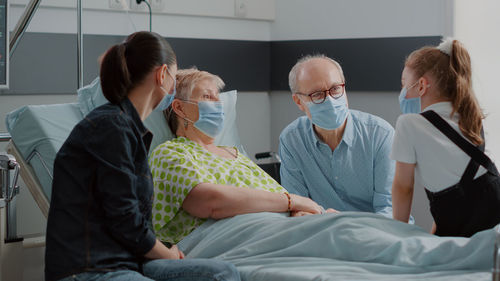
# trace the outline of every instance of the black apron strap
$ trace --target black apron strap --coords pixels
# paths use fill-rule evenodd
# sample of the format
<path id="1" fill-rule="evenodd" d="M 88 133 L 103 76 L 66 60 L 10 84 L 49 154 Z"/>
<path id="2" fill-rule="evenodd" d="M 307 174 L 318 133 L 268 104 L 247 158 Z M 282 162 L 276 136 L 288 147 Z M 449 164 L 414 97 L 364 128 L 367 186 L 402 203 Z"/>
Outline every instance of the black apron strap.
<path id="1" fill-rule="evenodd" d="M 474 178 L 478 170 L 480 165 L 475 161 L 471 158 L 460 180 L 461 183 L 471 182 Z M 477 147 L 482 152 L 484 152 L 485 148 L 485 141 L 483 141 L 483 143 Z M 481 136 L 484 140 L 484 131 L 482 127 L 481 130 Z"/>
<path id="2" fill-rule="evenodd" d="M 420 114 L 430 122 L 453 142 L 459 147 L 467 154 L 471 157 L 471 161 L 479 164 L 476 169 L 474 164 L 469 163 L 464 174 L 468 174 L 469 178 L 471 173 L 473 178 L 480 164 L 490 172 L 495 175 L 499 175 L 498 171 L 496 167 L 489 158 L 482 150 L 484 150 L 484 145 L 481 150 L 475 146 L 465 139 L 456 131 L 440 116 L 435 112 L 430 110 L 424 112 Z"/>
<path id="3" fill-rule="evenodd" d="M 471 182 L 474 178 L 480 166 L 478 163 L 471 158 L 460 180 L 461 183 Z"/>

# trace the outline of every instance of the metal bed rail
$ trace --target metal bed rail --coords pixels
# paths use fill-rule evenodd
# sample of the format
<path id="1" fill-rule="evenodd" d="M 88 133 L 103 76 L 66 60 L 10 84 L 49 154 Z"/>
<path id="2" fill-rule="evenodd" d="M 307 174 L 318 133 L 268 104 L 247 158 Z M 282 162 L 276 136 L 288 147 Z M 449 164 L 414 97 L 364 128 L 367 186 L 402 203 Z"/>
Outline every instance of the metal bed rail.
<path id="1" fill-rule="evenodd" d="M 0 132 L 0 142 L 7 142 L 11 140 L 11 135 L 8 133 L 6 133 Z"/>
<path id="2" fill-rule="evenodd" d="M 24 239 L 17 236 L 17 218 L 16 197 L 19 193 L 19 186 L 17 185 L 20 167 L 14 156 L 6 153 L 0 153 L 0 207 L 6 209 L 6 234 L 5 243 L 16 242 L 22 241 Z"/>
<path id="3" fill-rule="evenodd" d="M 11 135 L 8 133 L 0 132 L 0 142 L 8 142 L 6 149 L 7 153 L 0 153 L 0 208 L 6 208 L 6 228 L 5 243 L 22 242 L 22 248 L 32 248 L 45 246 L 45 237 L 44 233 L 19 236 L 17 232 L 17 216 L 16 195 L 19 194 L 20 188 L 17 184 L 19 175 L 23 178 L 31 194 L 40 208 L 43 214 L 47 217 L 49 203 L 40 191 L 36 191 L 34 186 L 36 185 L 33 172 L 21 155 L 17 150 L 12 142 Z M 30 154 L 29 158 L 36 156 L 41 160 L 42 164 L 47 172 L 52 177 L 51 173 L 49 173 L 46 164 L 40 156 L 38 152 L 35 151 Z M 13 180 L 10 179 L 13 169 Z"/>

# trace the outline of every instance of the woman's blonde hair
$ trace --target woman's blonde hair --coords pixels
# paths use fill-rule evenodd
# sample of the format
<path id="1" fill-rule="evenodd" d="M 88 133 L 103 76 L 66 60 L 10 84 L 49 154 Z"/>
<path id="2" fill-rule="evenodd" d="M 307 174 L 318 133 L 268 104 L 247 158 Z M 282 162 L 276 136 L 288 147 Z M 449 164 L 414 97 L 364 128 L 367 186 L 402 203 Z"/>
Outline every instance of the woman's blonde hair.
<path id="1" fill-rule="evenodd" d="M 424 47 L 411 53 L 406 60 L 405 66 L 414 71 L 417 77 L 421 77 L 425 74 L 429 74 L 435 79 L 438 89 L 443 96 L 451 101 L 453 109 L 451 114 L 452 116 L 455 112 L 459 114 L 459 127 L 462 133 L 474 144 L 479 145 L 485 142 L 481 136 L 482 120 L 484 116 L 478 102 L 472 87 L 472 74 L 470 57 L 467 51 L 459 41 L 453 40 L 451 51 L 450 55 L 444 53 L 435 47 Z"/>
<path id="2" fill-rule="evenodd" d="M 206 71 L 201 71 L 194 67 L 193 68 L 185 69 L 178 70 L 176 76 L 176 93 L 175 98 L 182 100 L 189 100 L 195 87 L 196 87 L 197 83 L 203 80 L 207 79 L 212 81 L 220 92 L 223 89 L 225 85 L 222 79 L 218 76 L 210 73 Z M 178 120 L 177 115 L 170 105 L 164 112 L 165 117 L 167 121 L 169 127 L 173 134 L 176 134 L 178 127 Z"/>

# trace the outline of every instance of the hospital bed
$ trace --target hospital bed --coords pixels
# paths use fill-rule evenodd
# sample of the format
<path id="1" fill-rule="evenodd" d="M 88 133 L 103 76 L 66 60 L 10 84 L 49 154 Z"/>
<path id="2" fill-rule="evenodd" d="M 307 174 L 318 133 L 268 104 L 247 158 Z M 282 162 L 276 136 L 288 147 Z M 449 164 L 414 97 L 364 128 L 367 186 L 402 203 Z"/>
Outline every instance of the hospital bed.
<path id="1" fill-rule="evenodd" d="M 57 152 L 75 125 L 94 108 L 106 102 L 100 89 L 99 80 L 95 79 L 90 85 L 78 90 L 78 99 L 77 103 L 43 105 L 34 105 L 24 106 L 8 114 L 6 120 L 8 130 L 12 138 L 7 147 L 7 151 L 15 157 L 21 166 L 21 176 L 43 214 L 47 217 L 50 203 L 52 176 L 52 166 Z M 483 271 L 445 271 L 429 274 L 418 270 L 407 273 L 390 274 L 377 272 L 378 268 L 369 263 L 369 268 L 362 263 L 334 262 L 330 259 L 296 257 L 282 258 L 260 258 L 257 254 L 256 258 L 248 257 L 233 260 L 246 280 L 336 280 L 335 275 L 343 280 L 365 280 L 369 279 L 388 280 L 396 280 L 400 278 L 411 280 L 491 280 L 491 273 Z M 221 93 L 221 98 L 224 102 L 225 121 L 222 133 L 216 140 L 217 144 L 235 146 L 245 154 L 238 135 L 236 124 L 236 91 Z M 151 148 L 173 137 L 166 123 L 162 111 L 153 111 L 144 124 L 153 132 L 154 136 Z M 206 253 L 208 257 L 224 257 L 225 253 L 218 256 L 212 253 L 211 245 L 196 241 L 190 247 L 202 248 L 201 252 Z M 228 245 L 233 242 L 236 248 L 241 246 L 233 238 L 220 242 Z M 247 248 L 239 250 L 231 249 L 238 254 L 252 252 Z M 229 224 L 227 232 L 236 230 Z M 488 256 L 493 257 L 493 248 Z M 189 241 L 185 241 L 184 245 L 189 245 Z"/>
<path id="2" fill-rule="evenodd" d="M 13 155 L 21 165 L 20 174 L 43 214 L 47 217 L 51 195 L 52 169 L 56 154 L 75 125 L 86 115 L 95 108 L 107 102 L 102 93 L 98 77 L 92 83 L 78 90 L 78 102 L 74 103 L 45 105 L 32 105 L 24 106 L 8 114 L 6 118 L 6 125 L 12 139 L 7 145 L 7 152 Z M 242 153 L 246 154 L 241 144 L 236 126 L 236 91 L 221 92 L 221 98 L 224 102 L 224 110 L 225 114 L 224 129 L 214 142 L 220 145 L 236 146 Z M 151 130 L 154 136 L 151 146 L 153 148 L 165 141 L 174 138 L 161 111 L 153 111 L 145 122 L 146 127 Z"/>

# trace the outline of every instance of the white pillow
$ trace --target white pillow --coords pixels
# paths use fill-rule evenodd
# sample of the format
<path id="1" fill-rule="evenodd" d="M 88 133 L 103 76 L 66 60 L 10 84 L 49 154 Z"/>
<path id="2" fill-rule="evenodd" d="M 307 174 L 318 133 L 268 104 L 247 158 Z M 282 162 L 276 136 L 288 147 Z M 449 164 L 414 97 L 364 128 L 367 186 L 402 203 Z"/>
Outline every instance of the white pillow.
<path id="1" fill-rule="evenodd" d="M 236 123 L 237 113 L 236 114 L 237 90 L 233 90 L 220 93 L 220 100 L 224 102 L 224 122 L 222 131 L 215 140 L 215 144 L 219 145 L 232 146 L 236 146 L 240 152 L 246 155 L 247 154 L 242 145 L 240 140 L 238 131 Z"/>
<path id="2" fill-rule="evenodd" d="M 97 76 L 90 84 L 83 87 L 77 90 L 77 98 L 79 106 L 84 117 L 95 108 L 108 102 L 108 101 L 104 96 L 101 89 L 100 80 Z"/>
<path id="3" fill-rule="evenodd" d="M 219 145 L 236 146 L 242 154 L 246 154 L 241 144 L 241 143 L 236 125 L 236 111 L 237 91 L 235 90 L 220 93 L 220 98 L 224 103 L 224 111 L 225 117 L 222 133 L 215 139 L 215 143 Z M 83 116 L 85 116 L 94 109 L 99 106 L 108 102 L 104 96 L 101 89 L 99 77 L 98 77 L 89 84 L 77 90 L 78 98 L 78 103 Z M 170 130 L 165 119 L 162 111 L 158 110 L 154 110 L 144 122 L 145 125 L 154 135 L 150 149 L 152 152 L 156 146 L 175 137 Z"/>

